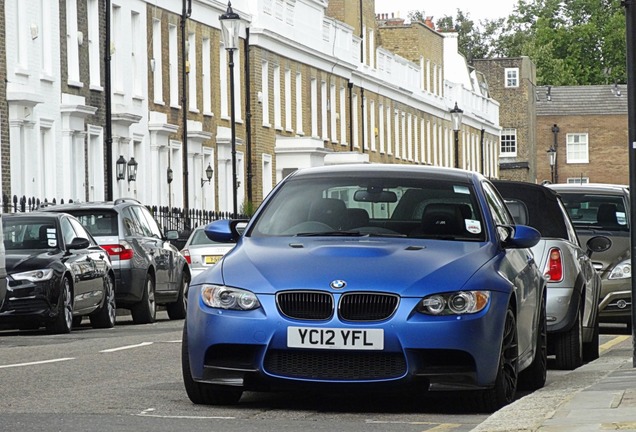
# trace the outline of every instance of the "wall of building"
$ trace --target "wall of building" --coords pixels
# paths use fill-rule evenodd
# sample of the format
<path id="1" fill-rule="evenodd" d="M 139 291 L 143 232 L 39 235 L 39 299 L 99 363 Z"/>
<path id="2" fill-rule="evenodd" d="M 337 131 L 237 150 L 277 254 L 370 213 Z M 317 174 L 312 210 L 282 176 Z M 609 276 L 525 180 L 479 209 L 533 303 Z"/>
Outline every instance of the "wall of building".
<path id="1" fill-rule="evenodd" d="M 99 82 L 94 82 L 95 42 L 100 44 L 98 60 L 104 61 L 105 8 L 99 0 L 69 0 L 43 16 L 53 17 L 55 41 L 53 77 L 35 78 L 35 74 L 8 72 L 9 103 L 32 105 L 37 116 L 22 125 L 33 130 L 33 142 L 38 142 L 39 127 L 52 129 L 62 150 L 55 158 L 55 172 L 67 172 L 81 148 L 81 161 L 72 164 L 81 178 L 60 177 L 36 187 L 22 179 L 26 173 L 24 151 L 18 144 L 11 148 L 11 168 L 20 172 L 11 185 L 12 192 L 44 196 L 52 189 L 58 198 L 100 199 L 95 189 L 105 189 L 112 180 L 114 197 L 131 196 L 151 205 L 227 211 L 232 210 L 232 157 L 236 156 L 236 195 L 240 210 L 248 200 L 257 205 L 290 170 L 324 164 L 325 155 L 355 153 L 372 162 L 453 166 L 455 161 L 450 110 L 457 100 L 464 110 L 458 159 L 462 168 L 481 170 L 481 162 L 488 154 L 487 175 L 496 176 L 494 144 L 498 130 L 499 104 L 474 87 L 464 60 L 458 53 L 448 54 L 448 38 L 419 23 L 390 30 L 392 37 L 406 39 L 419 50 L 399 55 L 380 45 L 382 20 L 375 22 L 374 1 L 365 1 L 361 15 L 356 2 L 301 0 L 290 2 L 236 0 L 231 5 L 241 16 L 240 47 L 234 54 L 236 116 L 234 142 L 231 133 L 228 57 L 221 40 L 219 16 L 225 12 L 225 4 L 194 0 L 192 10 L 182 27 L 182 3 L 169 0 L 112 0 L 110 57 L 112 110 L 112 166 L 120 158 L 138 163 L 137 180 L 107 178 L 105 162 L 99 165 L 101 176 L 92 171 L 97 148 L 105 159 L 105 63 L 101 65 Z M 465 68 L 461 83 L 442 80 L 446 56 Z M 99 41 L 91 40 L 91 12 L 99 4 Z M 28 3 L 10 0 L 6 16 L 15 16 Z M 38 70 L 42 48 L 29 55 L 30 69 Z M 11 47 L 11 37 L 19 31 L 7 28 L 7 47 Z M 215 170 L 210 182 L 204 177 L 207 165 Z M 16 54 L 7 54 L 7 64 L 14 64 Z M 186 35 L 186 53 L 182 48 L 182 28 Z M 430 67 L 429 57 L 440 65 L 438 69 Z M 42 127 L 37 120 L 43 113 L 46 121 Z M 485 135 L 485 148 L 479 141 Z M 168 181 L 169 169 L 174 177 Z"/>
<path id="2" fill-rule="evenodd" d="M 555 181 L 561 183 L 583 181 L 594 183 L 606 183 L 629 184 L 627 97 L 627 85 L 597 85 L 595 86 L 538 86 L 535 91 L 537 128 L 537 142 L 536 153 L 537 177 L 539 181 L 552 179 L 547 150 L 554 146 L 556 151 Z M 568 156 L 568 136 L 573 137 L 579 135 L 587 139 L 587 162 L 573 162 Z M 552 130 L 555 125 L 558 130 L 555 144 L 555 135 Z"/>
<path id="3" fill-rule="evenodd" d="M 499 102 L 502 108 L 500 112 L 500 124 L 502 128 L 508 128 L 516 130 L 517 142 L 517 154 L 513 157 L 503 156 L 499 158 L 501 178 L 510 180 L 535 182 L 537 178 L 536 165 L 536 134 L 535 81 L 536 74 L 534 65 L 527 56 L 518 58 L 508 58 L 473 60 L 474 67 L 487 78 L 489 95 Z M 506 87 L 505 82 L 506 78 L 505 74 L 506 68 L 519 68 L 519 87 Z"/>

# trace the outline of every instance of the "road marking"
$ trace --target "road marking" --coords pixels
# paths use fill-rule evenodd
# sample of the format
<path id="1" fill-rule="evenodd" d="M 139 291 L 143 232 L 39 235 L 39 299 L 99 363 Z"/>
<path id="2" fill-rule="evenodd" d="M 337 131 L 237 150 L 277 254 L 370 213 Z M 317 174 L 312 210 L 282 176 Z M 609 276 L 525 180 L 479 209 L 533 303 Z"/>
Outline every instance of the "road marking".
<path id="1" fill-rule="evenodd" d="M 601 352 L 604 352 L 610 349 L 616 345 L 630 338 L 632 336 L 618 336 L 614 338 L 605 343 L 600 345 L 600 348 L 599 346 Z"/>
<path id="2" fill-rule="evenodd" d="M 74 360 L 76 358 L 57 358 L 59 359 L 55 359 L 40 361 L 24 363 L 13 364 L 7 365 L 0 365 L 0 368 L 4 368 L 19 367 L 36 365 L 52 363 L 66 361 L 70 360 Z"/>
<path id="3" fill-rule="evenodd" d="M 114 348 L 98 351 L 101 353 L 109 353 L 123 350 L 136 348 L 151 345 L 154 343 L 152 342 L 145 342 L 138 344 L 125 346 Z"/>
<path id="4" fill-rule="evenodd" d="M 427 429 L 427 432 L 432 431 L 438 431 L 454 429 L 462 426 L 462 424 L 441 424 L 437 422 L 415 421 L 392 421 L 370 420 L 366 420 L 366 424 L 397 424 L 420 425 L 437 425 L 431 429 Z"/>
<path id="5" fill-rule="evenodd" d="M 236 417 L 216 416 L 188 416 L 164 415 L 152 414 L 152 412 L 156 410 L 153 408 L 149 408 L 135 415 L 137 416 L 150 417 L 160 418 L 181 419 L 216 419 L 231 420 L 236 419 Z"/>

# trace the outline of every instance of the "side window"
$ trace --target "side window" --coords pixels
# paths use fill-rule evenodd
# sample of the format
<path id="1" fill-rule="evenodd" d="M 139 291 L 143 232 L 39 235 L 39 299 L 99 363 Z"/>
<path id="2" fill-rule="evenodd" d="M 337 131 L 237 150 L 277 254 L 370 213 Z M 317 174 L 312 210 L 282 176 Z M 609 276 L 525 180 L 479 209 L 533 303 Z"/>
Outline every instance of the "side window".
<path id="1" fill-rule="evenodd" d="M 488 207 L 489 207 L 494 220 L 495 224 L 500 225 L 514 225 L 514 221 L 507 208 L 504 202 L 499 195 L 489 183 L 484 183 L 483 185 L 486 198 L 488 202 Z"/>
<path id="2" fill-rule="evenodd" d="M 63 218 L 61 221 L 61 227 L 64 244 L 69 244 L 76 236 L 75 230 L 73 228 L 70 222 L 67 218 Z"/>
<path id="3" fill-rule="evenodd" d="M 127 207 L 122 210 L 121 214 L 126 236 L 142 236 L 144 235 L 137 218 L 132 212 L 131 207 Z"/>
<path id="4" fill-rule="evenodd" d="M 89 240 L 89 241 L 92 246 L 95 245 L 90 235 L 84 227 L 78 221 L 73 219 L 69 219 L 69 221 L 76 234 L 76 237 L 81 238 L 83 238 Z"/>
<path id="5" fill-rule="evenodd" d="M 144 214 L 143 215 L 142 207 L 135 206 L 131 206 L 131 211 L 134 216 L 138 222 L 140 228 L 144 236 L 149 237 L 153 237 L 155 236 L 161 239 L 161 235 L 157 236 L 153 231 Z"/>
<path id="6" fill-rule="evenodd" d="M 152 235 L 158 238 L 163 238 L 163 234 L 156 221 L 151 214 L 147 209 L 143 207 L 139 207 L 138 209 L 143 217 L 145 217 L 146 222 L 152 233 Z"/>

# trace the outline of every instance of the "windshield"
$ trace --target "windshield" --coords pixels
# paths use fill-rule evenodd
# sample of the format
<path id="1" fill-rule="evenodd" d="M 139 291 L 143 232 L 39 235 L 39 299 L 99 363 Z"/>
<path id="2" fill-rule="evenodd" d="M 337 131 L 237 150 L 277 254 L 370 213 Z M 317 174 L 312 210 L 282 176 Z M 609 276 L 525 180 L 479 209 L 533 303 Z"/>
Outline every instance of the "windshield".
<path id="1" fill-rule="evenodd" d="M 629 228 L 625 201 L 622 195 L 616 195 L 585 193 L 560 193 L 566 208 L 575 227 L 580 228 L 600 229 L 612 231 L 629 231 Z"/>
<path id="2" fill-rule="evenodd" d="M 305 177 L 286 181 L 268 203 L 247 235 L 252 236 L 386 236 L 484 241 L 485 236 L 481 213 L 472 186 L 443 180 L 396 178 L 377 179 L 357 177 Z"/>
<path id="3" fill-rule="evenodd" d="M 57 230 L 55 226 L 55 221 L 51 219 L 19 219 L 13 218 L 4 220 L 3 235 L 3 240 L 4 246 L 6 251 L 19 250 L 34 250 L 55 248 L 58 247 L 57 234 Z"/>

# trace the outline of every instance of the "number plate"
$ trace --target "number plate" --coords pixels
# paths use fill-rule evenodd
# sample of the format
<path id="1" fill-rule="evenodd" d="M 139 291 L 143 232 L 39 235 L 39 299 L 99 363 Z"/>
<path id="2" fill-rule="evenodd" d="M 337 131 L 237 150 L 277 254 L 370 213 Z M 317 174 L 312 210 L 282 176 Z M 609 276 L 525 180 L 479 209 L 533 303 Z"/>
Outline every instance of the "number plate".
<path id="1" fill-rule="evenodd" d="M 218 262 L 220 260 L 221 256 L 204 256 L 204 260 L 205 264 L 214 264 Z"/>
<path id="2" fill-rule="evenodd" d="M 304 348 L 327 349 L 354 350 L 382 350 L 384 346 L 384 336 L 383 329 L 361 329 L 327 328 L 293 327 L 288 327 L 287 336 L 287 344 L 289 348 Z"/>

